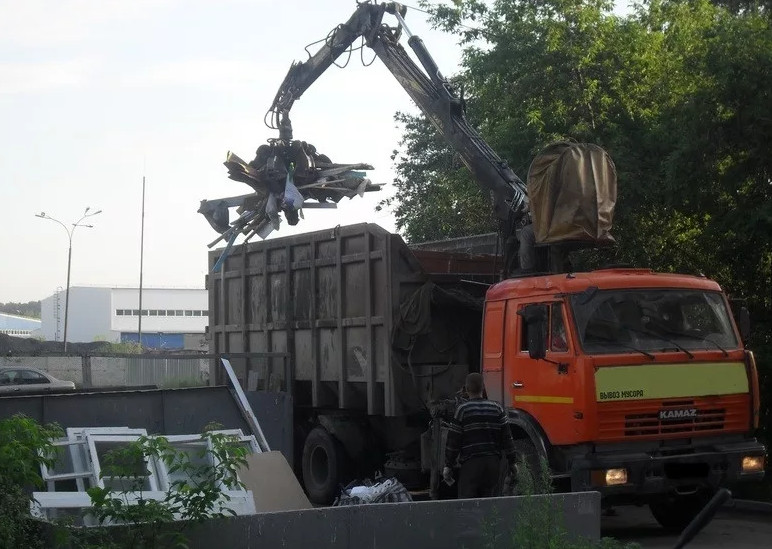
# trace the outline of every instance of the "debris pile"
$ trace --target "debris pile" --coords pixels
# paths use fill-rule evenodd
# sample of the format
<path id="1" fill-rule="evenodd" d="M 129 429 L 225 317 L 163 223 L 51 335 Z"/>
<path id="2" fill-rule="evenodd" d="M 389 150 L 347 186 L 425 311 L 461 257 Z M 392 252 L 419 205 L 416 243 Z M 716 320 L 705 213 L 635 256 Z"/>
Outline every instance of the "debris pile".
<path id="1" fill-rule="evenodd" d="M 221 236 L 208 246 L 212 247 L 221 240 L 227 240 L 229 247 L 240 233 L 248 240 L 255 235 L 265 238 L 274 230 L 278 230 L 281 223 L 280 211 L 290 225 L 296 225 L 303 216 L 302 208 L 334 208 L 343 197 L 363 196 L 365 192 L 381 190 L 381 185 L 371 183 L 363 170 L 373 170 L 372 166 L 363 163 L 353 164 L 334 163 L 325 155 L 318 153 L 314 146 L 303 141 L 278 139 L 271 139 L 268 144 L 258 147 L 254 160 L 246 162 L 230 151 L 225 162 L 229 178 L 249 185 L 254 192 L 244 195 L 202 201 L 198 211 Z M 231 223 L 229 210 L 236 206 L 239 217 Z"/>
<path id="2" fill-rule="evenodd" d="M 411 495 L 403 485 L 395 478 L 388 478 L 390 479 L 380 480 L 374 484 L 367 479 L 363 483 L 353 482 L 343 489 L 339 497 L 333 505 L 336 506 L 346 506 L 379 503 L 388 503 L 409 502 L 413 501 Z"/>
<path id="3" fill-rule="evenodd" d="M 62 341 L 43 341 L 33 338 L 24 338 L 11 336 L 0 333 L 0 355 L 5 356 L 35 356 L 54 353 L 61 354 L 64 352 L 64 345 Z M 68 342 L 68 353 L 76 355 L 100 352 L 100 350 L 109 351 L 110 343 L 105 341 L 98 342 L 78 343 Z"/>

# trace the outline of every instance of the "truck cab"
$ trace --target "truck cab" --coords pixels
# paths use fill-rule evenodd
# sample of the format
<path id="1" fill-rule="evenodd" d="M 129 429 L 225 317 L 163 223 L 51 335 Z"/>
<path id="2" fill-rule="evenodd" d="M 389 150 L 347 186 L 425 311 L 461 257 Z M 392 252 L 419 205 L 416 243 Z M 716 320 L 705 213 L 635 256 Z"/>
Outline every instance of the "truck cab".
<path id="1" fill-rule="evenodd" d="M 726 298 L 718 284 L 703 277 L 657 273 L 642 269 L 610 269 L 583 273 L 512 278 L 491 287 L 486 296 L 481 364 L 489 397 L 500 401 L 509 411 L 514 437 L 527 443 L 533 455 L 545 457 L 558 480 L 571 490 L 599 490 L 608 502 L 651 504 L 655 517 L 665 526 L 682 527 L 717 488 L 764 477 L 765 448 L 751 436 L 758 424 L 759 392 L 754 355 L 744 348 Z"/>

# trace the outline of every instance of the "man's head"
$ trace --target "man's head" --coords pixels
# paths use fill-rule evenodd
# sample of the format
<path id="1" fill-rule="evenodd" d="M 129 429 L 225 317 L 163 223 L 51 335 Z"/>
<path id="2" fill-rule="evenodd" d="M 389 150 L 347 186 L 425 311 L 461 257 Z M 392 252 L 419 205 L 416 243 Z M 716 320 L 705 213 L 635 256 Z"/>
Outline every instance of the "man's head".
<path id="1" fill-rule="evenodd" d="M 483 393 L 483 379 L 480 373 L 473 372 L 475 373 L 471 373 L 466 377 L 465 386 L 466 391 L 470 397 L 481 397 Z"/>

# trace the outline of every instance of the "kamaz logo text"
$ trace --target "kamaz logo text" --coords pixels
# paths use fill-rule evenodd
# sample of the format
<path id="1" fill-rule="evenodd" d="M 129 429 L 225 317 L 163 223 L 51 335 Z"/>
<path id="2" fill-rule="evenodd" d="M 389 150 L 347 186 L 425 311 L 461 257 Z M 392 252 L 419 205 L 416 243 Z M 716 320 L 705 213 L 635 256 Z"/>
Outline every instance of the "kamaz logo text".
<path id="1" fill-rule="evenodd" d="M 697 409 L 670 409 L 668 410 L 661 410 L 659 413 L 659 420 L 685 419 L 692 419 L 697 417 Z"/>

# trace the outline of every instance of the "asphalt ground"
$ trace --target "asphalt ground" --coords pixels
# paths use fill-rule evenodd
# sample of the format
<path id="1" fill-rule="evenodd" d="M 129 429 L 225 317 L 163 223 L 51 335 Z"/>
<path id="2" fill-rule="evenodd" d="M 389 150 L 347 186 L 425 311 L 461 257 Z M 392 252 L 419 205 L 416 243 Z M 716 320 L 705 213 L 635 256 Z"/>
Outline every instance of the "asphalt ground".
<path id="1" fill-rule="evenodd" d="M 690 549 L 717 549 L 772 548 L 772 505 L 766 504 L 746 505 L 742 502 L 732 502 L 718 511 L 713 519 L 686 547 Z M 602 535 L 637 543 L 644 549 L 670 549 L 675 546 L 678 536 L 666 533 L 658 524 L 646 507 L 625 506 L 614 508 L 612 515 L 604 514 L 601 521 Z"/>

